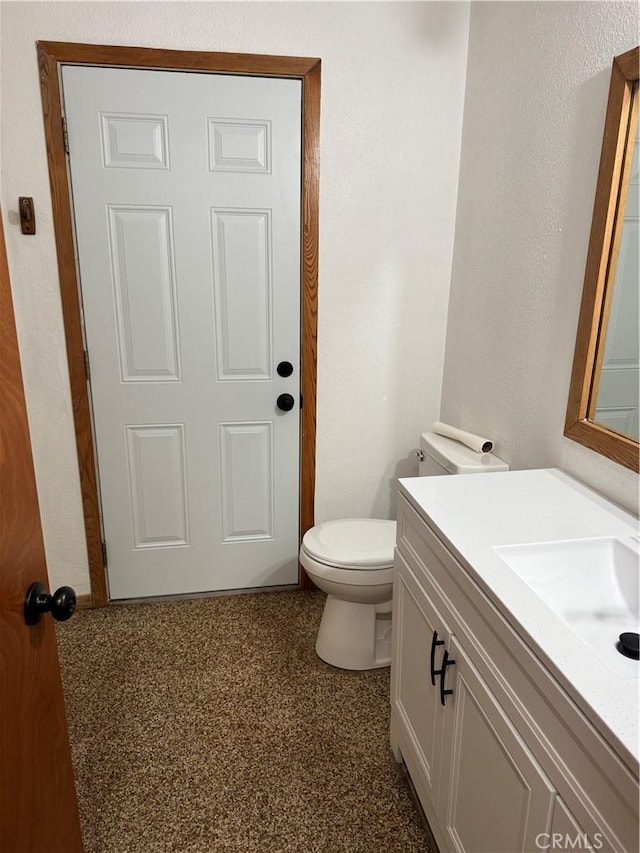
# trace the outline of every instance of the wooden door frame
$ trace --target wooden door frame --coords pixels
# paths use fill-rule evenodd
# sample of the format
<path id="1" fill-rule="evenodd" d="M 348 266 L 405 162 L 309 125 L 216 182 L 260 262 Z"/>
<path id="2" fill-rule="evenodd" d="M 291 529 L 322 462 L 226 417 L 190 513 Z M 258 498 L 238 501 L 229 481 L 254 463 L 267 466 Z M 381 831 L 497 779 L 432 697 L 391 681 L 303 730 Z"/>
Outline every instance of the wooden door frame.
<path id="1" fill-rule="evenodd" d="M 173 70 L 301 79 L 303 142 L 301 204 L 301 367 L 300 456 L 299 537 L 314 524 L 316 419 L 317 297 L 318 271 L 319 143 L 321 59 L 230 53 L 201 52 L 43 41 L 37 44 L 44 123 L 67 354 L 93 606 L 105 606 L 108 600 L 90 400 L 86 374 L 83 330 L 74 235 L 70 180 L 65 144 L 61 90 L 61 65 L 68 64 Z M 300 584 L 304 589 L 311 584 L 301 567 Z"/>

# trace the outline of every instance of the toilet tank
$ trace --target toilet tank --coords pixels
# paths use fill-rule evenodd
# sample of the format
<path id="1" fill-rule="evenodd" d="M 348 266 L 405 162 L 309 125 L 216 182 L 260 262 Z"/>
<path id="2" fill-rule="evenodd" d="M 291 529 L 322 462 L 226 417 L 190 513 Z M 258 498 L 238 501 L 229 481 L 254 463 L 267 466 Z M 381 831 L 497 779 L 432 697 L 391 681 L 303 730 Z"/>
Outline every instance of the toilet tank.
<path id="1" fill-rule="evenodd" d="M 459 442 L 435 433 L 426 432 L 421 435 L 420 442 L 420 448 L 424 457 L 419 464 L 419 476 L 428 476 L 450 474 L 460 474 L 492 472 L 509 470 L 509 465 L 491 453 L 482 454 L 474 451 Z"/>

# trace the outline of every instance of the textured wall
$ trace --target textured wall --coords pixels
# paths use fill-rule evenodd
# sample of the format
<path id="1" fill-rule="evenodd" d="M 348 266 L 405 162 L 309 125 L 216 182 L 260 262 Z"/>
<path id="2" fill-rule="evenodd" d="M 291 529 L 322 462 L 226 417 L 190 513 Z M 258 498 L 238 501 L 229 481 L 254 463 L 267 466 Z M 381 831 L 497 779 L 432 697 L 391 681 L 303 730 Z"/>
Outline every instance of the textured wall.
<path id="1" fill-rule="evenodd" d="M 452 248 L 465 78 L 469 7 L 464 3 L 49 3 L 3 3 L 0 8 L 2 28 L 2 201 L 47 555 L 52 583 L 72 583 L 81 594 L 89 588 L 58 284 L 35 48 L 37 39 L 194 49 L 318 56 L 323 60 L 321 148 L 319 374 L 316 514 L 318 520 L 345 515 L 390 515 L 391 480 L 397 470 L 413 470 L 407 456 L 422 430 L 438 416 Z M 17 196 L 33 195 L 37 208 L 38 234 L 22 238 L 16 223 Z"/>
<path id="2" fill-rule="evenodd" d="M 517 468 L 560 467 L 627 507 L 637 510 L 638 479 L 637 475 L 562 437 L 612 59 L 638 43 L 638 6 L 634 3 L 557 3 L 485 2 L 472 5 L 459 192 L 441 415 L 442 419 L 496 439 L 496 452 Z"/>

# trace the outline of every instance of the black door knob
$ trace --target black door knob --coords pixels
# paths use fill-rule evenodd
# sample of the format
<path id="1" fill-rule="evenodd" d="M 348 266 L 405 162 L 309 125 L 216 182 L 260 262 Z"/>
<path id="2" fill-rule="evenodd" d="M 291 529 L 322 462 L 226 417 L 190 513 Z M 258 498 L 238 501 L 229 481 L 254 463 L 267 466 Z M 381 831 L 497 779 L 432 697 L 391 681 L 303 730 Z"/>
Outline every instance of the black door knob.
<path id="1" fill-rule="evenodd" d="M 619 641 L 617 644 L 618 651 L 628 657 L 636 660 L 640 659 L 640 635 L 635 632 L 626 632 L 619 635 Z"/>
<path id="2" fill-rule="evenodd" d="M 291 376 L 293 372 L 293 365 L 288 361 L 281 361 L 277 366 L 277 371 L 278 375 L 285 378 Z"/>
<path id="3" fill-rule="evenodd" d="M 279 395 L 277 399 L 276 404 L 279 409 L 283 411 L 290 411 L 294 406 L 295 402 L 294 398 L 291 394 L 285 393 Z"/>
<path id="4" fill-rule="evenodd" d="M 65 586 L 59 588 L 52 595 L 48 594 L 44 585 L 39 582 L 35 582 L 28 589 L 24 602 L 24 617 L 27 625 L 34 625 L 39 622 L 41 614 L 50 612 L 56 621 L 66 621 L 72 616 L 76 609 L 76 593 L 71 587 Z"/>

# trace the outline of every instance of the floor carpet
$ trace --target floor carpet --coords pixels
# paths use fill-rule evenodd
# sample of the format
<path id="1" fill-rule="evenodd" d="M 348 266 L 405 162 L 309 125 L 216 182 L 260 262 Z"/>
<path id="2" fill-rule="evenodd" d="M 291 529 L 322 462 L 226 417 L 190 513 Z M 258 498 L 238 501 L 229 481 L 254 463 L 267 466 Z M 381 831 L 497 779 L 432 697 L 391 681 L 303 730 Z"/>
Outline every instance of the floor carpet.
<path id="1" fill-rule="evenodd" d="M 237 853 L 426 853 L 432 851 L 406 782 L 389 749 L 389 669 L 357 673 L 334 669 L 317 658 L 313 646 L 324 599 L 321 593 L 292 591 L 124 606 L 78 612 L 71 621 L 57 627 L 72 751 L 86 853 L 136 853 L 233 851 Z"/>

